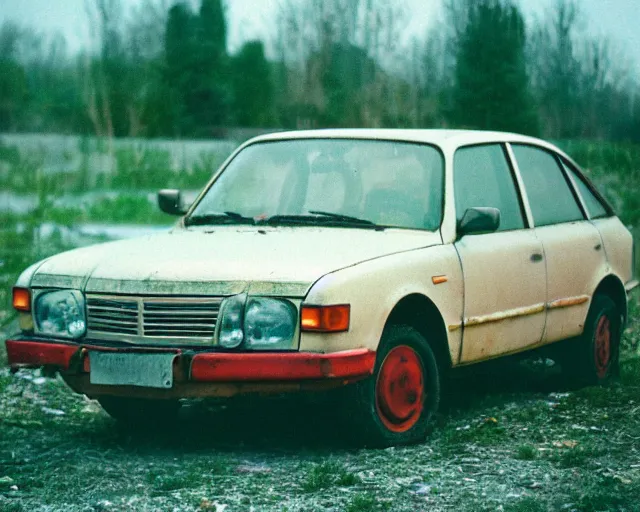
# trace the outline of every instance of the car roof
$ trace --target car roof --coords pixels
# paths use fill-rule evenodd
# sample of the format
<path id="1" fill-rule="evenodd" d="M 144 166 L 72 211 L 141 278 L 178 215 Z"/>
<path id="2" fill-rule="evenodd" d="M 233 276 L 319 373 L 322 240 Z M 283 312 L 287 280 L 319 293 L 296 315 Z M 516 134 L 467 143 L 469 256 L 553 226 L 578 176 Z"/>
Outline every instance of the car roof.
<path id="1" fill-rule="evenodd" d="M 342 128 L 340 129 L 326 129 L 304 130 L 277 132 L 256 137 L 244 143 L 241 148 L 256 142 L 304 139 L 351 139 L 378 140 L 422 143 L 435 145 L 446 151 L 454 151 L 459 147 L 477 144 L 498 143 L 515 143 L 535 145 L 542 147 L 560 154 L 576 168 L 580 168 L 573 158 L 553 144 L 541 139 L 516 133 L 495 131 L 452 129 L 414 129 Z"/>
<path id="2" fill-rule="evenodd" d="M 320 130 L 303 130 L 274 133 L 257 137 L 250 142 L 316 138 L 352 138 L 418 142 L 444 146 L 450 145 L 457 146 L 482 143 L 501 142 L 517 142 L 542 145 L 550 147 L 554 147 L 543 140 L 514 133 L 491 131 L 471 130 L 435 129 L 324 129 Z"/>

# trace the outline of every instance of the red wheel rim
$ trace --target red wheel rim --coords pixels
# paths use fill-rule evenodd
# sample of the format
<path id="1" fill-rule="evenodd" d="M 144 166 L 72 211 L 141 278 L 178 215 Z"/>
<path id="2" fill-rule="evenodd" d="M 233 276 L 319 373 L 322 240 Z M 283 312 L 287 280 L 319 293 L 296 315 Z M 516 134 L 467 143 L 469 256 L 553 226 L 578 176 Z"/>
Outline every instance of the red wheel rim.
<path id="1" fill-rule="evenodd" d="M 405 432 L 412 428 L 418 421 L 422 412 L 425 394 L 423 365 L 419 355 L 411 347 L 403 345 L 394 348 L 387 354 L 380 368 L 376 384 L 376 408 L 378 416 L 387 429 L 394 432 Z"/>
<path id="2" fill-rule="evenodd" d="M 610 365 L 611 355 L 611 339 L 610 320 L 606 315 L 602 315 L 599 320 L 596 329 L 594 344 L 595 365 L 597 374 L 599 378 L 604 378 L 608 371 Z"/>

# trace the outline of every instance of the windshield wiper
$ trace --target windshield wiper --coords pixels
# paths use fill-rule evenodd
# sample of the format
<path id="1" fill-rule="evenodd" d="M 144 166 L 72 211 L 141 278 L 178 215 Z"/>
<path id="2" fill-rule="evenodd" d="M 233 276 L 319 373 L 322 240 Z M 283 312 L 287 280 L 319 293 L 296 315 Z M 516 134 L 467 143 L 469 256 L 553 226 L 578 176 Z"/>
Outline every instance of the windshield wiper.
<path id="1" fill-rule="evenodd" d="M 313 210 L 306 214 L 276 215 L 268 218 L 260 223 L 275 225 L 280 224 L 301 224 L 326 225 L 344 227 L 358 227 L 371 228 L 379 230 L 383 230 L 385 226 L 380 226 L 368 220 L 335 213 L 318 211 Z"/>
<path id="2" fill-rule="evenodd" d="M 255 220 L 251 217 L 247 217 L 235 212 L 226 211 L 222 213 L 218 213 L 199 215 L 193 215 L 185 219 L 185 226 L 211 225 L 220 224 L 255 224 Z"/>
<path id="3" fill-rule="evenodd" d="M 309 213 L 315 215 L 321 216 L 333 219 L 365 225 L 373 226 L 377 226 L 375 223 L 369 220 L 337 213 L 315 210 L 310 210 Z"/>

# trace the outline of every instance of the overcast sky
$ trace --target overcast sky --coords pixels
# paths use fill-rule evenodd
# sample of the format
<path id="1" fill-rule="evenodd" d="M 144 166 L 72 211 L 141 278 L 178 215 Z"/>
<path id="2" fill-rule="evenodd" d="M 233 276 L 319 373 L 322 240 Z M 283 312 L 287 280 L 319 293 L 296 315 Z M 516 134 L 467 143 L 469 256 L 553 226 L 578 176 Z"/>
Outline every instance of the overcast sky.
<path id="1" fill-rule="evenodd" d="M 71 50 L 76 50 L 85 45 L 88 37 L 88 31 L 84 6 L 86 0 L 0 0 L 0 23 L 6 20 L 12 20 L 46 31 L 59 30 L 66 36 Z M 587 29 L 594 36 L 604 35 L 612 39 L 619 50 L 626 55 L 636 74 L 640 77 L 640 0 L 579 0 L 579 4 L 586 16 Z M 273 14 L 280 0 L 226 0 L 228 8 L 230 50 L 234 51 L 243 40 L 254 38 L 270 38 Z M 440 0 L 405 0 L 412 12 L 407 34 L 420 36 L 426 31 L 430 24 L 436 22 L 441 15 Z M 555 4 L 555 0 L 519 0 L 527 19 L 531 20 Z M 123 4 L 136 5 L 140 0 L 122 0 Z"/>

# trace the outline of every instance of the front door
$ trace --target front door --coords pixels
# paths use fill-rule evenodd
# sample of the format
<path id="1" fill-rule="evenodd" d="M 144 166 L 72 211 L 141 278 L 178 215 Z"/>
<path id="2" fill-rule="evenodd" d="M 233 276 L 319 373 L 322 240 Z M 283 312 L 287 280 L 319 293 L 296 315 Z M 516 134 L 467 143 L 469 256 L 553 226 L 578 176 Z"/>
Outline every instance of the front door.
<path id="1" fill-rule="evenodd" d="M 463 338 L 461 362 L 468 363 L 522 350 L 541 342 L 545 324 L 546 275 L 542 243 L 527 226 L 521 201 L 515 185 L 514 175 L 500 144 L 467 147 L 457 150 L 454 159 L 454 180 L 456 211 L 459 220 L 468 207 L 496 207 L 502 212 L 498 232 L 463 236 L 455 245 L 460 259 L 464 277 L 464 316 L 462 320 Z"/>

